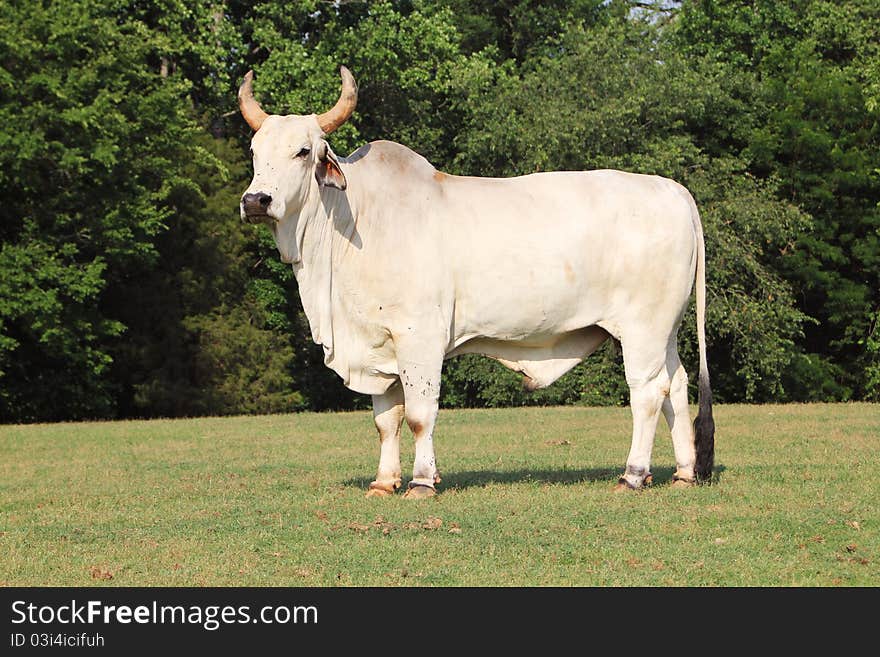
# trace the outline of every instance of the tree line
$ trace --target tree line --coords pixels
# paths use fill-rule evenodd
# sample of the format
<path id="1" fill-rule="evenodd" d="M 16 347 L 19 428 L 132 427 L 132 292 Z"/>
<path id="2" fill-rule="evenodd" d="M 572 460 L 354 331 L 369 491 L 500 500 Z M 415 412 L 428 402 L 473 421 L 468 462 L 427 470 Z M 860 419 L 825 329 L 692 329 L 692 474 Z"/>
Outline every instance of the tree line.
<path id="1" fill-rule="evenodd" d="M 238 199 L 250 180 L 249 130 L 237 112 L 236 89 L 246 70 L 256 70 L 256 95 L 268 112 L 305 114 L 327 110 L 337 98 L 340 63 L 351 68 L 360 86 L 358 111 L 330 140 L 341 155 L 374 138 L 401 141 L 442 169 L 454 174 L 508 176 L 540 171 L 612 168 L 669 176 L 691 189 L 702 212 L 707 247 L 709 361 L 717 400 L 728 402 L 880 400 L 880 43 L 880 6 L 872 0 L 833 2 L 815 0 L 646 2 L 591 0 L 223 1 L 192 3 L 181 0 L 8 0 L 0 11 L 0 422 L 18 422 L 360 408 L 370 401 L 345 389 L 311 342 L 290 267 L 281 264 L 268 230 L 239 222 Z M 628 396 L 619 352 L 609 343 L 549 389 L 526 394 L 516 375 L 484 357 L 464 356 L 446 363 L 443 405 L 624 404 Z M 682 357 L 693 373 L 697 364 L 693 316 L 681 327 Z"/>

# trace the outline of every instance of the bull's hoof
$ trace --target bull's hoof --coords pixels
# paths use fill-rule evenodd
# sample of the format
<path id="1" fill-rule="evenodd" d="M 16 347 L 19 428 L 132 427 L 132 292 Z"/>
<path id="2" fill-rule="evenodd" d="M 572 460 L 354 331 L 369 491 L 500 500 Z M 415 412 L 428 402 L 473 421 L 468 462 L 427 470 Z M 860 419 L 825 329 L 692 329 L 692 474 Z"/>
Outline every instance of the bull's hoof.
<path id="1" fill-rule="evenodd" d="M 365 496 L 369 498 L 378 497 L 387 497 L 393 495 L 394 491 L 378 488 L 370 488 L 367 492 Z"/>
<path id="2" fill-rule="evenodd" d="M 427 499 L 436 495 L 436 490 L 431 486 L 420 484 L 416 484 L 410 483 L 407 491 L 404 495 L 404 498 L 411 499 Z"/>
<path id="3" fill-rule="evenodd" d="M 374 481 L 370 484 L 369 489 L 366 494 L 366 497 L 384 497 L 392 495 L 401 485 L 400 479 L 390 483 Z"/>
<path id="4" fill-rule="evenodd" d="M 622 476 L 612 490 L 615 493 L 619 493 L 629 491 L 634 491 L 639 490 L 639 487 L 635 486 L 626 480 Z"/>
<path id="5" fill-rule="evenodd" d="M 635 485 L 631 483 L 624 477 L 620 477 L 617 483 L 613 489 L 615 493 L 627 491 L 638 491 L 653 484 L 653 475 L 649 472 L 645 477 L 640 485 Z"/>
<path id="6" fill-rule="evenodd" d="M 678 489 L 690 488 L 696 486 L 696 479 L 687 479 L 679 478 L 674 476 L 670 487 Z"/>

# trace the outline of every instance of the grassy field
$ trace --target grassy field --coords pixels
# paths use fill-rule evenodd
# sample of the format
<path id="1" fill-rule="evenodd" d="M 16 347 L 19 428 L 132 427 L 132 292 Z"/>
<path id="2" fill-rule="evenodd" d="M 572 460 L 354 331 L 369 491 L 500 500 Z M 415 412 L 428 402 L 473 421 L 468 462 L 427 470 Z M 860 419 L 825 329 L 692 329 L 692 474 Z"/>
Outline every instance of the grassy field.
<path id="1" fill-rule="evenodd" d="M 879 586 L 880 577 L 880 405 L 717 406 L 717 484 L 686 490 L 669 488 L 673 459 L 668 430 L 661 420 L 654 460 L 655 486 L 641 493 L 611 493 L 629 448 L 630 419 L 628 409 L 563 408 L 442 411 L 435 441 L 443 480 L 439 497 L 423 501 L 365 498 L 364 493 L 375 472 L 379 449 L 369 413 L 325 414 L 17 426 L 0 426 L 0 583 L 5 585 L 150 586 L 578 585 Z M 412 441 L 406 429 L 402 447 L 405 473 L 412 458 Z"/>

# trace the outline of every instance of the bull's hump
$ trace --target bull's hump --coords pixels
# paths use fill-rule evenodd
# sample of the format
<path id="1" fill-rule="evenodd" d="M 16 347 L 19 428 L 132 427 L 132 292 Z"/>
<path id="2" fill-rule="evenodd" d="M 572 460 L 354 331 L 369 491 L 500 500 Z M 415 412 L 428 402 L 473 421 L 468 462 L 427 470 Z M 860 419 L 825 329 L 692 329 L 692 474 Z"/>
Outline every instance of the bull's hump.
<path id="1" fill-rule="evenodd" d="M 354 164 L 360 162 L 388 170 L 389 174 L 405 175 L 409 177 L 416 175 L 431 177 L 438 173 L 434 166 L 425 158 L 407 147 L 391 141 L 379 140 L 365 145 L 353 152 L 345 161 Z"/>

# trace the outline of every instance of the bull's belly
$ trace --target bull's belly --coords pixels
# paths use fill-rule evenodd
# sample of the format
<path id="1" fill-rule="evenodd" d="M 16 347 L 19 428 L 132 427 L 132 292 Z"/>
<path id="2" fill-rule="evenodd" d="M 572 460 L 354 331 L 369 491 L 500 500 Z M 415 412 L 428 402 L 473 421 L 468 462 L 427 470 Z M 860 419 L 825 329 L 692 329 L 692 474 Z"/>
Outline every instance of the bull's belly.
<path id="1" fill-rule="evenodd" d="M 567 286 L 563 283 L 543 286 L 505 286 L 500 282 L 496 285 L 472 286 L 467 294 L 461 294 L 455 299 L 453 340 L 457 342 L 476 336 L 537 346 L 556 340 L 559 336 L 599 322 L 608 315 L 610 305 L 601 298 L 602 290 L 597 287 L 592 290 L 585 286 Z"/>
<path id="2" fill-rule="evenodd" d="M 596 350 L 610 335 L 598 326 L 593 325 L 564 333 L 539 336 L 532 335 L 520 340 L 503 340 L 495 338 L 477 337 L 464 342 L 448 352 L 447 358 L 462 354 L 473 353 L 481 354 L 497 360 L 507 367 L 524 375 L 526 387 L 532 390 L 548 386 Z"/>

